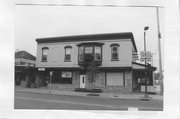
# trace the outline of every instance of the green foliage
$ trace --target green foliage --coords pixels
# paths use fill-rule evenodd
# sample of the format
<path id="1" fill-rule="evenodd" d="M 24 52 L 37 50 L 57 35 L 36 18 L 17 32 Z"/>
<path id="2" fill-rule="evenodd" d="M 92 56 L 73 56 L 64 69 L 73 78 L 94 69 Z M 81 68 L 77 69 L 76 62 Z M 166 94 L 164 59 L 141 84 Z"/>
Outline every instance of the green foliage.
<path id="1" fill-rule="evenodd" d="M 88 78 L 91 83 L 95 82 L 95 75 L 97 71 L 97 66 L 95 62 L 91 62 L 91 64 L 90 62 L 87 68 L 87 70 Z"/>

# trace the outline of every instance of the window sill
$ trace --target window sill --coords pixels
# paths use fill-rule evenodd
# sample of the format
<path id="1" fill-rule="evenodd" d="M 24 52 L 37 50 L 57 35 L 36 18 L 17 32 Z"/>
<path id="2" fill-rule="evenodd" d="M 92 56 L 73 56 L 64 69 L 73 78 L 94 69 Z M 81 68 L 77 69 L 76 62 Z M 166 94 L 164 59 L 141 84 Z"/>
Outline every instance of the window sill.
<path id="1" fill-rule="evenodd" d="M 111 61 L 119 61 L 119 59 L 111 59 Z"/>
<path id="2" fill-rule="evenodd" d="M 64 62 L 71 62 L 71 60 L 64 60 Z"/>
<path id="3" fill-rule="evenodd" d="M 46 61 L 40 61 L 43 62 L 48 62 Z"/>
<path id="4" fill-rule="evenodd" d="M 102 60 L 93 60 L 96 62 L 102 62 Z"/>

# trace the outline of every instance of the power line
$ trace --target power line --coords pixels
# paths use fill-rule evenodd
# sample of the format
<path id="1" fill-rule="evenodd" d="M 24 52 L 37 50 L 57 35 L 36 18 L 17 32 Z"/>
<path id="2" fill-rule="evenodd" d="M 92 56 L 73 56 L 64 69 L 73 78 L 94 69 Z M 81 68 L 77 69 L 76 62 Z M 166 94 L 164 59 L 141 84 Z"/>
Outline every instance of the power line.
<path id="1" fill-rule="evenodd" d="M 18 3 L 14 5 L 25 5 L 29 6 L 27 5 L 32 6 L 30 5 L 34 6 L 32 5 L 37 6 L 77 6 L 81 7 L 85 6 L 96 7 L 148 7 L 153 8 L 157 7 L 164 8 L 164 6 L 157 6 L 159 5 L 153 6 L 143 6 L 129 5 L 125 6 L 117 5 L 90 5 L 86 4 L 88 5 L 83 5 L 69 4 L 51 4 L 53 3 L 49 4 L 32 4 L 34 3 L 31 4 L 27 3 L 29 4 Z"/>

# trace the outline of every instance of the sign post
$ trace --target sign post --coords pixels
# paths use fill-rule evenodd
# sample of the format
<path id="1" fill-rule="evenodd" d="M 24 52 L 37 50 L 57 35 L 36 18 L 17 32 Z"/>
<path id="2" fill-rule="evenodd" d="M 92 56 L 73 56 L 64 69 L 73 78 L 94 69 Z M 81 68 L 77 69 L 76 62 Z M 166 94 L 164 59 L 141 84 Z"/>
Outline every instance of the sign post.
<path id="1" fill-rule="evenodd" d="M 145 98 L 148 98 L 147 89 L 147 62 L 151 62 L 152 55 L 150 51 L 141 51 L 140 54 L 140 60 L 141 62 L 145 62 Z"/>
<path id="2" fill-rule="evenodd" d="M 147 26 L 145 27 L 144 28 L 144 51 L 140 53 L 142 54 L 140 54 L 142 59 L 145 59 L 145 93 L 144 98 L 148 100 L 147 86 L 147 69 L 146 65 L 147 65 L 146 59 L 150 57 L 151 55 L 151 53 L 147 52 L 146 49 L 146 31 L 150 28 Z"/>
<path id="3" fill-rule="evenodd" d="M 49 94 L 51 94 L 51 82 L 53 73 L 54 72 L 50 71 L 50 84 L 49 88 L 50 86 L 49 90 Z"/>

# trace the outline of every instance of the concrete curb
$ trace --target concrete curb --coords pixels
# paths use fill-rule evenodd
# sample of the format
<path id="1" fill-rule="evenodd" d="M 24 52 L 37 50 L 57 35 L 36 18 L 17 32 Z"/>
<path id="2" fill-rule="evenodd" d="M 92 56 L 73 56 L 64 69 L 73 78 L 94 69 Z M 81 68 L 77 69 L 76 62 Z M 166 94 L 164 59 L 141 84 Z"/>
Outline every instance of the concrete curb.
<path id="1" fill-rule="evenodd" d="M 122 99 L 131 100 L 141 100 L 143 97 L 143 95 L 139 95 L 131 94 L 132 95 L 128 94 L 130 95 L 123 94 L 121 95 L 106 93 L 95 93 L 100 95 L 98 96 L 91 96 L 87 94 L 91 94 L 92 93 L 79 92 L 63 91 L 55 90 L 41 89 L 35 90 L 37 89 L 15 89 L 16 92 L 34 93 L 45 94 L 61 95 L 68 96 L 79 96 L 88 97 L 103 98 L 118 99 L 124 100 Z M 150 100 L 163 100 L 163 97 L 161 96 L 154 95 L 153 97 L 152 95 L 148 97 L 150 97 Z"/>

